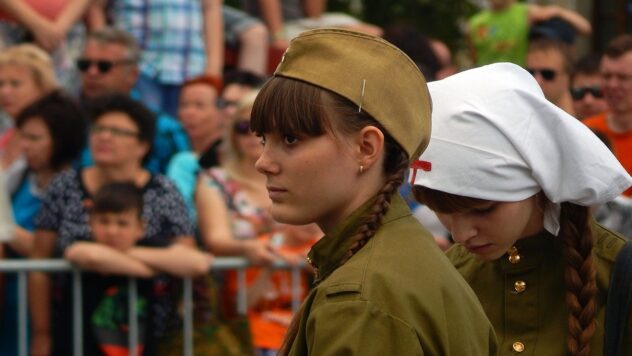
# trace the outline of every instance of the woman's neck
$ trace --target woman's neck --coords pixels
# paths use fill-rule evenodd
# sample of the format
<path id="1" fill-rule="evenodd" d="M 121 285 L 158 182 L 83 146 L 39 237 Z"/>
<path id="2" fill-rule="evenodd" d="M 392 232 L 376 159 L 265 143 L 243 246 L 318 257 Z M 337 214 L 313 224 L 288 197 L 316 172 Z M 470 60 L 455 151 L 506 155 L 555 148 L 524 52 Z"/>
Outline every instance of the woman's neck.
<path id="1" fill-rule="evenodd" d="M 246 160 L 240 160 L 226 166 L 226 169 L 232 177 L 234 179 L 238 182 L 248 198 L 251 202 L 260 207 L 264 208 L 271 204 L 266 187 L 266 180 L 265 176 L 258 172 L 255 167 L 254 162 Z"/>
<path id="2" fill-rule="evenodd" d="M 193 151 L 199 155 L 203 153 L 211 147 L 212 143 L 218 139 L 218 135 L 201 135 L 197 138 L 191 137 L 191 144 Z"/>
<path id="3" fill-rule="evenodd" d="M 22 149 L 20 147 L 19 142 L 19 138 L 16 130 L 11 133 L 11 136 L 6 143 L 3 150 L 2 155 L 0 155 L 0 167 L 5 168 L 10 167 L 13 162 L 20 157 L 22 153 Z"/>
<path id="4" fill-rule="evenodd" d="M 138 186 L 143 186 L 150 174 L 139 165 L 129 166 L 106 166 L 96 165 L 86 169 L 87 183 L 88 190 L 92 193 L 95 193 L 99 188 L 105 184 L 113 182 L 131 181 Z"/>
<path id="5" fill-rule="evenodd" d="M 39 189 L 45 189 L 48 185 L 49 183 L 55 175 L 57 173 L 61 171 L 66 168 L 68 167 L 66 166 L 62 167 L 64 168 L 58 170 L 54 170 L 50 168 L 42 169 L 35 172 L 35 183 Z"/>
<path id="6" fill-rule="evenodd" d="M 265 176 L 258 172 L 255 166 L 255 161 L 250 160 L 246 159 L 240 159 L 234 164 L 233 169 L 242 177 L 246 177 L 250 180 L 258 182 L 265 182 Z"/>

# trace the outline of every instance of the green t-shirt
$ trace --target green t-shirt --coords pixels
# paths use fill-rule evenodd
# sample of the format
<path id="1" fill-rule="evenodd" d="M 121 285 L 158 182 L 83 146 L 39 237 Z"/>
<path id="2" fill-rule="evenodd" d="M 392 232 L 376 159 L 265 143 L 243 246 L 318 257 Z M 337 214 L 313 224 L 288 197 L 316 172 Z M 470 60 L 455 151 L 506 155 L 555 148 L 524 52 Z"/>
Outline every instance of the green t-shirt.
<path id="1" fill-rule="evenodd" d="M 529 26 L 528 22 L 527 5 L 523 3 L 516 3 L 501 11 L 497 11 L 485 10 L 473 16 L 469 21 L 469 36 L 476 53 L 476 65 L 483 65 L 498 62 L 511 62 L 521 66 L 524 66 L 528 43 L 528 34 Z"/>

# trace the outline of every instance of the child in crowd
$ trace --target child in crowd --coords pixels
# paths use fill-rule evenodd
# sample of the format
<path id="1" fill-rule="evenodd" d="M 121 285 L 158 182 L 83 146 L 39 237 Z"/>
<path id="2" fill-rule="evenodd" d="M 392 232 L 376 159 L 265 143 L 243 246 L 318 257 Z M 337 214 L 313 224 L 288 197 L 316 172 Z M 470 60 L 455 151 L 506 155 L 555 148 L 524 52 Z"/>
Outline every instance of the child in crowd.
<path id="1" fill-rule="evenodd" d="M 156 241 L 165 241 L 160 239 L 141 239 L 145 230 L 145 223 L 142 216 L 143 208 L 142 192 L 132 182 L 110 183 L 102 187 L 95 196 L 90 212 L 90 226 L 94 242 L 75 242 L 65 251 L 65 257 L 79 267 L 90 272 L 83 274 L 83 305 L 84 329 L 83 333 L 84 355 L 113 355 L 127 353 L 128 337 L 127 295 L 128 277 L 138 277 L 138 299 L 136 310 L 139 321 L 139 337 L 137 354 L 150 355 L 156 352 L 151 348 L 155 344 L 152 324 L 152 306 L 165 296 L 158 293 L 152 278 L 159 272 L 165 272 L 183 277 L 189 275 L 183 271 L 197 271 L 197 275 L 205 273 L 211 265 L 211 255 L 187 247 L 175 244 L 168 247 L 156 245 Z"/>

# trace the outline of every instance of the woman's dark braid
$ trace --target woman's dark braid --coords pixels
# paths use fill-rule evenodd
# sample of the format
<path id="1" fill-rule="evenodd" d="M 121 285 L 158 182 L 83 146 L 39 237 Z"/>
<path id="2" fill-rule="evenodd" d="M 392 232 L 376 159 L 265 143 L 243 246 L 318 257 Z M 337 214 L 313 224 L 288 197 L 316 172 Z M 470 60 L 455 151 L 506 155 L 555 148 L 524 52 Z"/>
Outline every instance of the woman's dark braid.
<path id="1" fill-rule="evenodd" d="M 592 234 L 588 225 L 589 213 L 589 208 L 570 203 L 562 203 L 560 222 L 560 235 L 564 244 L 564 252 L 566 264 L 565 272 L 566 290 L 566 303 L 569 310 L 567 346 L 570 355 L 586 356 L 590 354 L 590 342 L 595 330 L 595 298 L 597 293 L 596 278 L 596 273 L 593 265 L 591 252 L 593 247 Z"/>
<path id="2" fill-rule="evenodd" d="M 346 254 L 340 262 L 340 266 L 345 263 L 372 238 L 380 225 L 382 219 L 389 209 L 392 196 L 399 188 L 403 181 L 405 172 L 409 165 L 408 158 L 405 152 L 400 151 L 396 168 L 387 178 L 382 188 L 376 196 L 374 204 L 353 237 L 349 240 L 353 241 Z"/>

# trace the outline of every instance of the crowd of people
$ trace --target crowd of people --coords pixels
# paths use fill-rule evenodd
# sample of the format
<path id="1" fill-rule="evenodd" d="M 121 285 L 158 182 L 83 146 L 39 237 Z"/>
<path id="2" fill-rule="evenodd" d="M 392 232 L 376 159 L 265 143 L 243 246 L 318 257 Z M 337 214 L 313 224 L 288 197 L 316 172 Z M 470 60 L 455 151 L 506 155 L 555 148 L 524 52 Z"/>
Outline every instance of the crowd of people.
<path id="1" fill-rule="evenodd" d="M 490 0 L 488 6 L 468 20 L 466 32 L 472 69 L 458 67 L 445 43 L 405 24 L 381 28 L 345 14 L 327 12 L 326 0 L 247 0 L 239 10 L 216 0 L 133 1 L 129 0 L 8 0 L 0 3 L 0 185 L 11 206 L 0 219 L 14 223 L 0 239 L 0 260 L 64 258 L 82 270 L 84 355 L 174 355 L 183 349 L 180 278 L 194 278 L 194 355 L 474 354 L 479 355 L 542 354 L 599 355 L 612 348 L 607 336 L 620 333 L 619 352 L 632 352 L 632 327 L 614 331 L 608 320 L 613 265 L 620 263 L 632 226 L 632 34 L 615 36 L 602 52 L 578 56 L 575 37 L 592 35 L 591 22 L 575 11 L 558 6 L 527 4 L 511 0 Z M 30 355 L 72 355 L 72 279 L 65 273 L 30 272 L 28 277 L 29 351 Z M 17 355 L 17 276 L 0 273 L 0 355 Z M 237 310 L 238 274 L 211 270 L 215 256 L 242 256 L 253 266 L 246 271 L 246 311 Z M 127 277 L 138 278 L 139 349 L 128 350 Z M 298 284 L 303 305 L 294 312 L 291 272 L 270 267 L 278 260 L 292 265 L 307 259 Z"/>

